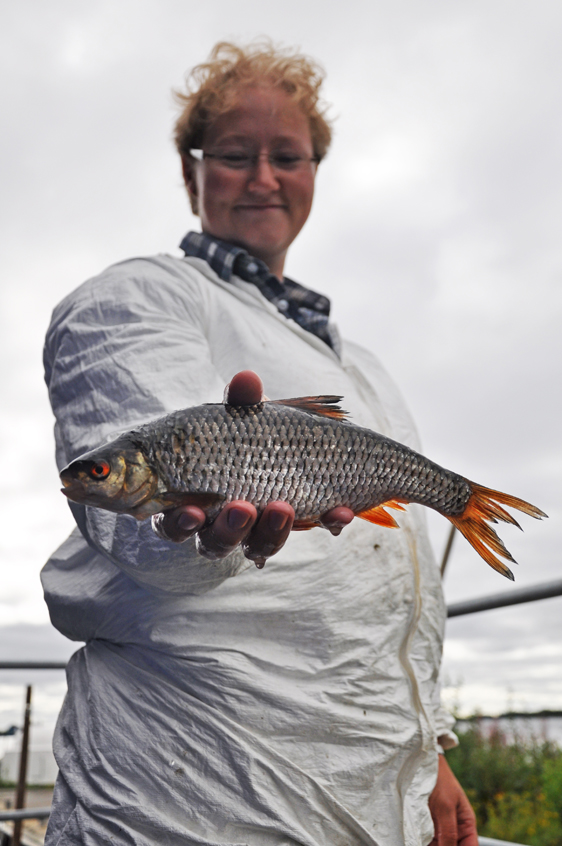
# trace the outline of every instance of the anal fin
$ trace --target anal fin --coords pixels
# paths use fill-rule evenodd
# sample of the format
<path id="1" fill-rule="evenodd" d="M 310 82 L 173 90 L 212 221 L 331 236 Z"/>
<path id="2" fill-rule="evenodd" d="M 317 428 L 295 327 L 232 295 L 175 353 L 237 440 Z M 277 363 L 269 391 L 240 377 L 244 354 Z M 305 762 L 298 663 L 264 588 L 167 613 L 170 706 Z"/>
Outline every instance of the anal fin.
<path id="1" fill-rule="evenodd" d="M 374 524 L 390 528 L 399 528 L 398 524 L 392 515 L 385 511 L 386 506 L 401 511 L 405 510 L 401 504 L 394 499 L 374 507 L 357 513 L 357 516 Z"/>

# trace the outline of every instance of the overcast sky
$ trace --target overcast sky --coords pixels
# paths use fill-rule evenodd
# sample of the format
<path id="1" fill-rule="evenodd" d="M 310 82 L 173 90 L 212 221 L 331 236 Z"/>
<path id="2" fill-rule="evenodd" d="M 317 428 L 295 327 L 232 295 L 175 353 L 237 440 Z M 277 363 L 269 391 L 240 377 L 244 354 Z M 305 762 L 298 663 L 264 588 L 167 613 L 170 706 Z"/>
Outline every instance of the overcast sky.
<path id="1" fill-rule="evenodd" d="M 171 91 L 219 39 L 245 41 L 263 34 L 318 58 L 327 70 L 325 93 L 336 119 L 334 146 L 320 169 L 314 213 L 290 255 L 286 273 L 332 297 L 334 315 L 343 333 L 377 352 L 397 380 L 416 416 L 427 456 L 483 484 L 524 497 L 548 512 L 550 519 L 540 523 L 523 517 L 524 535 L 507 526 L 500 533 L 518 561 L 515 588 L 561 577 L 562 451 L 560 382 L 562 297 L 562 136 L 562 5 L 548 0 L 426 0 L 349 0 L 345 3 L 181 2 L 177 0 L 3 1 L 0 45 L 3 132 L 0 137 L 2 180 L 0 477 L 1 518 L 0 657 L 62 657 L 75 647 L 50 631 L 39 583 L 41 564 L 72 528 L 69 512 L 61 496 L 53 458 L 52 421 L 42 378 L 41 347 L 53 305 L 82 281 L 124 257 L 176 251 L 183 234 L 198 223 L 189 213 L 170 133 L 175 112 Z M 446 694 L 466 711 L 498 712 L 507 707 L 562 708 L 562 598 L 449 621 L 445 656 Z M 448 601 L 514 589 L 459 539 L 444 583 Z M 0 676 L 0 730 L 21 708 L 23 675 Z M 65 687 L 60 680 L 36 676 L 38 718 L 49 724 Z M 433 514 L 429 525 L 440 557 L 449 523 Z"/>

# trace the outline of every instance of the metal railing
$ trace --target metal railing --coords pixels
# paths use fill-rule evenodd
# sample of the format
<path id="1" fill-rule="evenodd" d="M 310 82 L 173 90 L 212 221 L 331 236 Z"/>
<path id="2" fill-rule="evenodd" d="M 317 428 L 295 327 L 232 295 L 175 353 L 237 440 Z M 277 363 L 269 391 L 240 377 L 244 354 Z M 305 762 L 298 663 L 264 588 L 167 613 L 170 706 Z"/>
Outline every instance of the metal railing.
<path id="1" fill-rule="evenodd" d="M 0 661 L 0 670 L 62 670 L 66 669 L 67 661 Z"/>
<path id="2" fill-rule="evenodd" d="M 43 820 L 49 818 L 52 809 L 50 808 L 35 808 L 15 809 L 0 811 L 0 822 L 7 821 L 13 821 L 33 819 Z"/>
<path id="3" fill-rule="evenodd" d="M 562 579 L 537 585 L 513 590 L 507 593 L 497 594 L 464 601 L 449 605 L 447 609 L 447 616 L 450 618 L 467 614 L 503 607 L 550 598 L 562 595 Z"/>

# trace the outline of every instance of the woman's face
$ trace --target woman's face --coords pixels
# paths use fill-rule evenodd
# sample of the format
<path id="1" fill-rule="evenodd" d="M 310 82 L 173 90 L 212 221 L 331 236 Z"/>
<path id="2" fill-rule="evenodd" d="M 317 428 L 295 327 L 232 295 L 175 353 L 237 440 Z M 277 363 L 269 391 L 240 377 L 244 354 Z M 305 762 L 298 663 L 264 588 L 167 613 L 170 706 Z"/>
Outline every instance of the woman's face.
<path id="1" fill-rule="evenodd" d="M 217 119 L 205 133 L 202 148 L 211 157 L 195 162 L 184 160 L 184 173 L 188 189 L 196 198 L 203 231 L 218 238 L 243 247 L 252 255 L 264 261 L 273 273 L 281 277 L 288 248 L 306 222 L 312 206 L 316 165 L 308 118 L 284 91 L 267 87 L 252 87 L 242 90 L 234 108 Z M 226 153 L 250 155 L 252 164 L 242 169 L 232 169 L 213 156 Z M 271 164 L 267 156 L 284 155 L 288 158 L 298 156 L 303 159 L 297 168 L 288 170 Z"/>

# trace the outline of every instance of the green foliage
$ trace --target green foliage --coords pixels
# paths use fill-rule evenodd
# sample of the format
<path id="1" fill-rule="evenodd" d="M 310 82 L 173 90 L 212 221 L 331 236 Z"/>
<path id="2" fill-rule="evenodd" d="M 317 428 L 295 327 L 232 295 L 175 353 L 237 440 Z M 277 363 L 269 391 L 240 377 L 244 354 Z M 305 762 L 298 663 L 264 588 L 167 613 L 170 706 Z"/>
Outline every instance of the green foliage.
<path id="1" fill-rule="evenodd" d="M 544 764 L 544 779 L 543 783 L 545 796 L 547 800 L 556 811 L 562 821 L 562 753 L 557 756 L 547 759 Z"/>
<path id="2" fill-rule="evenodd" d="M 508 742 L 504 733 L 498 729 L 485 736 L 476 720 L 467 731 L 462 733 L 460 746 L 447 752 L 447 760 L 466 792 L 475 810 L 480 835 L 535 846 L 562 846 L 562 751 L 556 745 L 546 741 L 532 743 L 516 737 Z"/>
<path id="3" fill-rule="evenodd" d="M 521 794 L 500 794 L 495 797 L 495 802 L 489 805 L 489 817 L 485 829 L 485 835 L 518 843 L 538 844 L 536 846 L 559 846 L 562 842 L 562 828 L 558 814 L 548 803 L 543 793 L 535 795 L 528 793 Z"/>

